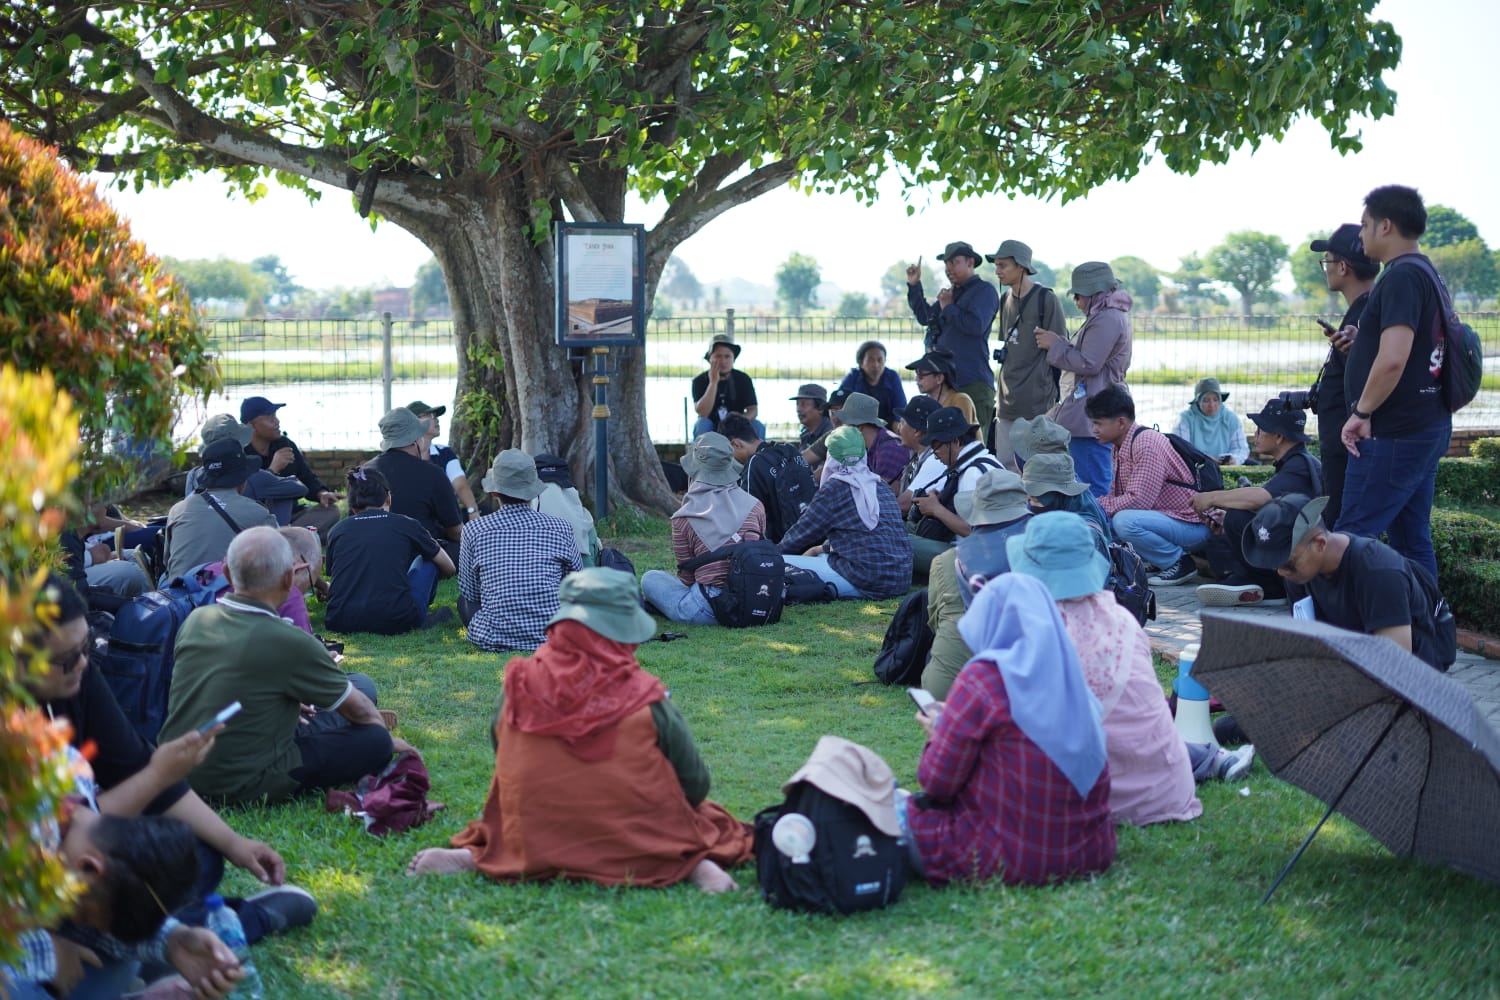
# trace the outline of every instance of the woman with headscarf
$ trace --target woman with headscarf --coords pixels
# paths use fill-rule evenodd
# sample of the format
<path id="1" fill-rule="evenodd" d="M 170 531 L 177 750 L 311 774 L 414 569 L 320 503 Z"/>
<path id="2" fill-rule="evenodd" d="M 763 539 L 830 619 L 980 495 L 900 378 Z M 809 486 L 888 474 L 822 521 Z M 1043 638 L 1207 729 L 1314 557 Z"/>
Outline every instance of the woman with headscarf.
<path id="1" fill-rule="evenodd" d="M 1111 780 L 1098 702 L 1084 682 L 1082 669 L 1049 594 L 1037 581 L 1012 573 L 998 577 L 980 590 L 958 628 L 975 655 L 960 673 L 947 697 L 916 716 L 929 738 L 918 768 L 921 795 L 898 798 L 898 815 L 909 834 L 920 871 L 931 884 L 999 878 L 1007 884 L 1043 885 L 1107 870 L 1116 853 L 1116 837 L 1110 817 Z"/>
<path id="2" fill-rule="evenodd" d="M 1189 407 L 1181 412 L 1174 432 L 1223 465 L 1244 464 L 1249 455 L 1248 439 L 1241 421 L 1237 414 L 1225 405 L 1229 394 L 1222 390 L 1217 378 L 1205 377 L 1196 383 L 1193 399 Z"/>
<path id="3" fill-rule="evenodd" d="M 1069 447 L 1080 481 L 1087 482 L 1096 498 L 1109 494 L 1113 477 L 1112 448 L 1095 439 L 1084 407 L 1088 398 L 1110 385 L 1124 383 L 1131 359 L 1133 339 L 1128 313 L 1133 301 L 1128 293 L 1120 289 L 1109 263 L 1087 262 L 1073 269 L 1070 293 L 1076 306 L 1086 318 L 1072 342 L 1052 331 L 1039 328 L 1035 334 L 1038 346 L 1047 352 L 1049 364 L 1061 370 L 1058 404 L 1048 415 L 1068 430 L 1071 436 Z"/>
<path id="4" fill-rule="evenodd" d="M 1071 455 L 1065 452 L 1057 453 L 1044 452 L 1036 454 L 1026 461 L 1022 477 L 1033 514 L 1056 510 L 1070 511 L 1086 519 L 1106 545 L 1114 539 L 1109 519 L 1089 490 L 1088 485 L 1077 480 Z"/>
<path id="5" fill-rule="evenodd" d="M 683 464 L 692 480 L 682 505 L 671 517 L 673 558 L 680 564 L 728 545 L 764 538 L 767 516 L 763 503 L 739 486 L 740 465 L 733 458 L 729 440 L 715 431 L 698 436 L 685 454 Z M 727 558 L 689 570 L 679 570 L 676 575 L 660 570 L 648 570 L 642 576 L 641 587 L 648 603 L 672 621 L 690 624 L 716 624 L 709 598 L 719 593 L 729 571 Z"/>
<path id="6" fill-rule="evenodd" d="M 560 609 L 547 628 L 546 642 L 535 654 L 510 660 L 504 671 L 503 692 L 494 723 L 495 769 L 483 814 L 450 840 L 451 847 L 420 850 L 407 869 L 413 875 L 478 871 L 497 881 L 580 879 L 607 885 L 662 887 L 689 880 L 706 893 L 737 888 L 723 867 L 749 860 L 754 840 L 750 828 L 707 797 L 711 780 L 686 724 L 659 679 L 639 668 L 634 650 L 654 633 L 654 621 L 639 607 L 637 586 L 631 576 L 609 568 L 586 568 L 564 578 L 559 590 Z"/>
<path id="7" fill-rule="evenodd" d="M 886 366 L 887 354 L 885 346 L 880 341 L 870 340 L 860 344 L 856 352 L 856 367 L 850 370 L 843 379 L 839 387 L 850 393 L 859 392 L 876 399 L 879 405 L 878 415 L 889 427 L 896 419 L 895 410 L 906 405 L 905 391 L 899 374 Z"/>
<path id="8" fill-rule="evenodd" d="M 1202 806 L 1195 793 L 1195 777 L 1240 777 L 1253 761 L 1253 748 L 1237 756 L 1206 745 L 1187 745 L 1178 734 L 1153 665 L 1149 639 L 1134 617 L 1104 588 L 1111 565 L 1098 549 L 1095 531 L 1077 514 L 1058 511 L 1034 516 L 1023 535 L 1009 540 L 1011 570 L 1040 580 L 1053 599 L 1082 666 L 1085 681 L 1101 706 L 1111 780 L 1111 811 L 1113 822 L 1141 826 L 1159 822 L 1193 820 L 1202 814 Z"/>
<path id="9" fill-rule="evenodd" d="M 820 488 L 779 544 L 787 564 L 812 570 L 823 582 L 835 584 L 839 598 L 886 598 L 904 595 L 911 585 L 913 553 L 894 493 L 866 464 L 864 438 L 859 428 L 847 425 L 836 428 L 827 438 L 828 455 Z"/>

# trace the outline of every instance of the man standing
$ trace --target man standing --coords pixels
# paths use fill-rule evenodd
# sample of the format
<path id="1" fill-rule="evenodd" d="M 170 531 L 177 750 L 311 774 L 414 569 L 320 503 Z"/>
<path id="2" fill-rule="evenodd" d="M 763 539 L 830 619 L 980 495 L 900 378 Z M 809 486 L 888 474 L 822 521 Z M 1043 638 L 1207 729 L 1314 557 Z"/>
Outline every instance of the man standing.
<path id="1" fill-rule="evenodd" d="M 1085 409 L 1096 439 L 1112 447 L 1113 475 L 1111 492 L 1098 500 L 1119 540 L 1130 542 L 1141 557 L 1159 570 L 1147 580 L 1153 586 L 1172 586 L 1187 583 L 1197 575 L 1196 564 L 1187 552 L 1209 540 L 1210 528 L 1191 505 L 1195 493 L 1191 473 L 1164 434 L 1136 423 L 1134 401 L 1125 387 L 1115 384 L 1088 398 Z"/>
<path id="2" fill-rule="evenodd" d="M 164 744 L 200 725 L 232 702 L 241 702 L 242 711 L 218 736 L 212 751 L 192 776 L 193 787 L 208 797 L 233 803 L 282 800 L 302 791 L 350 784 L 387 766 L 393 751 L 410 750 L 410 745 L 390 735 L 376 707 L 374 682 L 362 674 L 346 674 L 335 665 L 322 643 L 275 613 L 290 595 L 294 570 L 292 549 L 274 528 L 251 528 L 237 536 L 227 555 L 225 572 L 235 591 L 193 612 L 182 625 L 177 641 L 168 712 L 159 737 Z M 317 709 L 309 720 L 302 717 L 305 704 Z"/>
<path id="3" fill-rule="evenodd" d="M 316 504 L 298 504 L 291 517 L 292 524 L 316 529 L 325 545 L 328 531 L 339 519 L 340 513 L 336 506 L 338 496 L 324 486 L 295 443 L 282 434 L 277 411 L 287 404 L 276 404 L 261 396 L 252 396 L 241 402 L 240 421 L 252 429 L 251 441 L 243 446 L 246 453 L 259 459 L 263 468 L 278 476 L 295 476 L 307 488 L 306 497 Z"/>
<path id="4" fill-rule="evenodd" d="M 1438 461 L 1447 451 L 1453 423 L 1440 394 L 1441 345 L 1433 343 L 1432 334 L 1441 304 L 1440 292 L 1418 261 L 1430 263 L 1419 251 L 1418 240 L 1425 230 L 1427 214 L 1419 193 L 1413 188 L 1394 185 L 1374 189 L 1366 196 L 1360 235 L 1365 254 L 1387 266 L 1369 296 L 1345 368 L 1345 390 L 1351 409 L 1340 436 L 1351 457 L 1344 483 L 1344 502 L 1335 530 L 1374 539 L 1385 532 L 1392 548 L 1426 568 L 1436 579 L 1437 567 L 1430 535 L 1430 516 Z"/>
<path id="5" fill-rule="evenodd" d="M 1291 494 L 1266 504 L 1245 530 L 1244 553 L 1250 565 L 1277 572 L 1285 579 L 1306 588 L 1316 620 L 1342 628 L 1388 638 L 1438 670 L 1446 671 L 1456 657 L 1456 628 L 1450 610 L 1438 591 L 1436 579 L 1417 563 L 1375 539 L 1328 530 L 1322 517 L 1327 499 Z"/>
<path id="6" fill-rule="evenodd" d="M 247 456 L 236 439 L 222 438 L 205 449 L 198 491 L 173 505 L 169 512 L 163 537 L 167 579 L 181 576 L 194 566 L 222 560 L 237 534 L 255 526 L 277 527 L 276 518 L 262 505 L 243 496 L 244 485 L 254 470 L 254 460 Z"/>
<path id="7" fill-rule="evenodd" d="M 896 436 L 886 429 L 885 422 L 878 415 L 879 403 L 872 397 L 856 391 L 848 396 L 839 418 L 842 425 L 857 427 L 865 441 L 868 467 L 894 491 L 898 486 L 901 475 L 912 455 Z"/>
<path id="8" fill-rule="evenodd" d="M 939 291 L 936 302 L 928 304 L 922 288 L 920 266 L 912 265 L 907 268 L 908 303 L 917 322 L 928 328 L 924 344 L 926 351 L 947 350 L 954 356 L 955 387 L 973 400 L 980 424 L 987 424 L 994 414 L 995 393 L 988 338 L 999 304 L 998 293 L 975 272 L 982 258 L 968 242 L 958 241 L 948 244 L 937 259 L 944 262 L 949 286 Z"/>
<path id="9" fill-rule="evenodd" d="M 466 473 L 455 451 L 449 446 L 436 444 L 436 438 L 441 435 L 440 419 L 446 412 L 446 406 L 432 407 L 422 401 L 413 401 L 406 408 L 425 421 L 426 431 L 422 444 L 426 450 L 430 462 L 441 469 L 452 485 L 459 504 L 463 509 L 465 521 L 479 516 L 478 506 Z"/>
<path id="10" fill-rule="evenodd" d="M 803 384 L 790 399 L 795 402 L 797 416 L 801 429 L 799 435 L 799 444 L 804 451 L 833 429 L 834 425 L 826 414 L 828 395 L 825 388 L 818 384 Z"/>
<path id="11" fill-rule="evenodd" d="M 1313 387 L 1314 409 L 1318 423 L 1319 450 L 1324 480 L 1323 491 L 1329 497 L 1324 514 L 1329 523 L 1337 523 L 1342 509 L 1343 488 L 1349 456 L 1341 441 L 1341 432 L 1349 411 L 1344 386 L 1347 354 L 1352 344 L 1349 331 L 1357 330 L 1378 271 L 1377 265 L 1362 251 L 1358 224 L 1343 224 L 1327 239 L 1311 241 L 1310 250 L 1321 254 L 1321 263 L 1329 290 L 1342 296 L 1348 307 L 1337 329 L 1325 332 L 1330 342 L 1328 356 Z"/>
<path id="12" fill-rule="evenodd" d="M 1258 414 L 1249 415 L 1256 426 L 1253 449 L 1262 458 L 1273 462 L 1276 473 L 1263 485 L 1197 493 L 1191 500 L 1191 507 L 1200 514 L 1222 510 L 1223 539 L 1218 551 L 1223 551 L 1229 564 L 1227 576 L 1217 582 L 1197 587 L 1196 595 L 1202 604 L 1212 606 L 1233 606 L 1285 604 L 1286 592 L 1280 577 L 1273 571 L 1257 570 L 1244 561 L 1243 532 L 1255 513 L 1276 497 L 1292 494 L 1316 496 L 1322 492 L 1323 476 L 1318 460 L 1306 450 L 1304 429 L 1306 417 L 1304 410 L 1287 408 L 1279 398 L 1272 398 Z"/>
<path id="13" fill-rule="evenodd" d="M 1000 300 L 1001 376 L 994 448 L 997 459 L 1008 468 L 1016 468 L 1015 452 L 1010 442 L 1011 430 L 1016 420 L 1034 418 L 1049 411 L 1057 401 L 1057 388 L 1046 352 L 1038 346 L 1034 334 L 1037 329 L 1049 330 L 1066 340 L 1067 329 L 1061 306 L 1053 290 L 1035 283 L 1031 247 L 1017 240 L 1005 240 L 988 260 L 994 264 L 999 281 L 1009 289 Z"/>
<path id="14" fill-rule="evenodd" d="M 389 486 L 391 495 L 390 512 L 411 517 L 423 526 L 456 564 L 459 557 L 459 542 L 464 521 L 452 486 L 445 473 L 426 459 L 426 422 L 405 407 L 397 407 L 382 417 L 379 423 L 382 453 L 365 464 L 365 468 L 374 468 L 381 472 Z"/>

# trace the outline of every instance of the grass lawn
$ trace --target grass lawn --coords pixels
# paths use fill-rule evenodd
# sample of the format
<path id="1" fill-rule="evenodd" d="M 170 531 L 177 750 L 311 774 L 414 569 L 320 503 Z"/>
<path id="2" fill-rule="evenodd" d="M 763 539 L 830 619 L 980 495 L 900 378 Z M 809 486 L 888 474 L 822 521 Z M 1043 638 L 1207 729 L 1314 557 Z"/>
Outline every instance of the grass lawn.
<path id="1" fill-rule="evenodd" d="M 402 870 L 417 848 L 443 843 L 482 808 L 493 766 L 487 729 L 506 658 L 476 651 L 455 630 L 401 637 L 347 636 L 347 667 L 372 674 L 403 735 L 423 750 L 433 779 L 433 797 L 449 806 L 427 827 L 383 839 L 366 834 L 355 819 L 325 813 L 319 799 L 225 814 L 235 828 L 273 843 L 287 859 L 290 879 L 315 893 L 323 909 L 313 925 L 255 948 L 269 997 L 423 997 L 950 996 L 957 997 L 1129 995 L 1468 997 L 1500 995 L 1500 887 L 1393 857 L 1350 822 L 1333 818 L 1268 907 L 1259 898 L 1322 811 L 1323 805 L 1257 767 L 1240 785 L 1202 788 L 1205 816 L 1192 823 L 1122 830 L 1115 867 L 1097 880 L 1045 889 L 910 886 L 897 906 L 860 917 L 833 919 L 772 911 L 756 897 L 753 865 L 736 871 L 741 893 L 709 898 L 685 884 L 668 890 L 609 890 L 586 884 L 496 885 L 477 875 L 406 879 Z M 712 796 L 744 820 L 780 799 L 779 784 L 802 763 L 821 734 L 833 732 L 873 747 L 910 788 L 923 740 L 902 691 L 864 683 L 896 601 L 792 608 L 777 627 L 743 631 L 675 626 L 687 639 L 641 646 L 639 660 L 668 684 L 715 776 Z M 668 567 L 666 530 L 656 521 L 614 540 L 642 569 Z M 235 871 L 226 890 L 248 894 L 254 883 Z M 444 583 L 439 603 L 456 601 L 452 581 Z"/>

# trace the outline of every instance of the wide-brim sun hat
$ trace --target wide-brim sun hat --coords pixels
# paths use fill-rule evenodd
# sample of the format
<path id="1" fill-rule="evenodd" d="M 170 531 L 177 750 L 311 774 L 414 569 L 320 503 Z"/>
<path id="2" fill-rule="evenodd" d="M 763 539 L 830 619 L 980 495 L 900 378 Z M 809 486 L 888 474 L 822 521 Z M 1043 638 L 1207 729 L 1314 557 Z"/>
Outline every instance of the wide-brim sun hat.
<path id="1" fill-rule="evenodd" d="M 858 392 L 851 392 L 845 400 L 839 417 L 841 424 L 855 426 L 870 424 L 885 428 L 885 422 L 879 415 L 879 403 L 874 397 Z"/>
<path id="2" fill-rule="evenodd" d="M 976 267 L 982 262 L 983 258 L 968 241 L 955 241 L 947 244 L 943 252 L 936 256 L 937 261 L 944 262 L 955 256 L 968 256 Z"/>
<path id="3" fill-rule="evenodd" d="M 920 434 L 925 432 L 931 415 L 941 409 L 941 405 L 929 396 L 923 394 L 913 398 L 903 407 L 898 407 L 893 411 L 897 419 Z"/>
<path id="4" fill-rule="evenodd" d="M 205 446 L 226 438 L 234 439 L 242 448 L 249 444 L 253 434 L 253 428 L 235 418 L 233 414 L 224 413 L 215 415 L 207 419 L 200 430 L 200 438 Z"/>
<path id="5" fill-rule="evenodd" d="M 1048 493 L 1060 493 L 1070 496 L 1078 496 L 1089 489 L 1089 484 L 1077 481 L 1075 464 L 1070 453 L 1038 453 L 1027 460 L 1021 474 L 1027 493 L 1034 497 L 1040 497 Z"/>
<path id="6" fill-rule="evenodd" d="M 531 456 L 519 449 L 507 449 L 498 454 L 493 464 L 482 479 L 482 485 L 486 492 L 522 500 L 532 500 L 545 490 L 546 485 L 537 474 L 534 461 Z"/>
<path id="7" fill-rule="evenodd" d="M 829 795 L 860 809 L 875 827 L 890 836 L 901 836 L 894 803 L 895 777 L 886 762 L 872 750 L 841 737 L 824 735 L 819 740 L 808 761 L 783 784 L 783 793 L 789 793 L 798 782 L 807 782 Z"/>
<path id="8" fill-rule="evenodd" d="M 1012 449 L 1022 462 L 1029 462 L 1034 455 L 1046 453 L 1068 453 L 1072 435 L 1068 430 L 1043 414 L 1034 418 L 1018 418 L 1011 429 L 1010 438 Z"/>
<path id="9" fill-rule="evenodd" d="M 1006 540 L 1011 570 L 1031 576 L 1042 582 L 1055 601 L 1085 596 L 1103 590 L 1110 571 L 1110 562 L 1100 550 L 1097 533 L 1083 517 L 1068 511 L 1050 511 L 1035 516 L 1027 523 L 1026 531 Z"/>
<path id="10" fill-rule="evenodd" d="M 701 435 L 690 444 L 682 464 L 691 478 L 709 485 L 729 485 L 739 482 L 742 466 L 734 459 L 732 448 L 727 438 L 716 432 L 708 432 Z"/>
<path id="11" fill-rule="evenodd" d="M 950 406 L 940 408 L 928 418 L 927 429 L 921 438 L 921 444 L 930 445 L 952 441 L 979 429 L 979 425 L 970 423 L 959 408 Z"/>
<path id="12" fill-rule="evenodd" d="M 720 346 L 726 346 L 730 348 L 735 359 L 739 357 L 741 352 L 741 348 L 728 334 L 716 334 L 711 341 L 709 347 L 704 356 L 705 361 L 709 360 L 714 350 Z"/>
<path id="13" fill-rule="evenodd" d="M 656 627 L 654 620 L 641 606 L 639 585 L 633 574 L 606 567 L 589 567 L 571 573 L 562 580 L 559 589 L 559 609 L 546 625 L 565 620 L 577 621 L 605 638 L 628 644 L 639 644 L 653 637 Z"/>
<path id="14" fill-rule="evenodd" d="M 254 465 L 244 450 L 244 445 L 231 437 L 220 439 L 205 447 L 201 455 L 203 471 L 199 479 L 198 487 L 206 489 L 234 488 L 245 482 L 259 468 L 258 459 Z"/>
<path id="15" fill-rule="evenodd" d="M 1080 296 L 1086 298 L 1101 292 L 1111 291 L 1119 286 L 1109 263 L 1093 261 L 1079 265 L 1073 269 L 1069 296 Z"/>
<path id="16" fill-rule="evenodd" d="M 1220 402 L 1228 401 L 1229 393 L 1222 389 L 1217 378 L 1211 376 L 1202 378 L 1196 383 L 1192 403 L 1198 405 L 1205 394 L 1212 392 L 1219 396 Z"/>
<path id="17" fill-rule="evenodd" d="M 399 407 L 390 411 L 381 418 L 378 424 L 378 428 L 382 436 L 380 446 L 383 451 L 410 446 L 426 436 L 427 427 L 425 420 L 405 407 Z"/>
<path id="18" fill-rule="evenodd" d="M 975 526 L 1004 524 L 1017 520 L 1029 512 L 1028 496 L 1020 475 L 1002 467 L 984 472 L 976 482 L 972 495 L 972 508 L 969 523 Z"/>
<path id="19" fill-rule="evenodd" d="M 1037 273 L 1032 264 L 1032 250 L 1028 245 L 1020 241 L 1007 239 L 1003 241 L 995 253 L 985 257 L 991 264 L 1000 259 L 1010 258 L 1029 274 L 1033 275 Z"/>

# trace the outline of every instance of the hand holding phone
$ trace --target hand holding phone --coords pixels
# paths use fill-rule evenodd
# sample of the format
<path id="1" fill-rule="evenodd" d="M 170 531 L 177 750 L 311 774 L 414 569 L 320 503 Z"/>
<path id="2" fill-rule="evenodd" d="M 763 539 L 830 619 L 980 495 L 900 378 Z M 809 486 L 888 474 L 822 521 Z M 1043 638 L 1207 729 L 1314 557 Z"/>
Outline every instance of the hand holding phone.
<path id="1" fill-rule="evenodd" d="M 928 714 L 930 706 L 936 703 L 936 698 L 924 689 L 918 688 L 907 688 L 906 692 L 924 715 Z"/>
<path id="2" fill-rule="evenodd" d="M 236 700 L 219 712 L 211 719 L 199 727 L 197 731 L 205 734 L 217 726 L 226 723 L 242 711 L 242 705 L 240 701 Z"/>
<path id="3" fill-rule="evenodd" d="M 1326 321 L 1320 318 L 1316 319 L 1316 321 L 1323 329 L 1325 333 L 1325 336 L 1333 336 L 1338 332 L 1336 328 Z"/>

